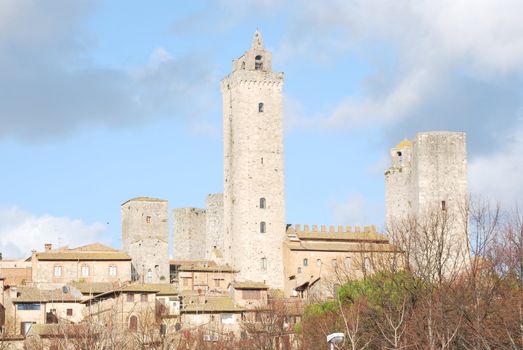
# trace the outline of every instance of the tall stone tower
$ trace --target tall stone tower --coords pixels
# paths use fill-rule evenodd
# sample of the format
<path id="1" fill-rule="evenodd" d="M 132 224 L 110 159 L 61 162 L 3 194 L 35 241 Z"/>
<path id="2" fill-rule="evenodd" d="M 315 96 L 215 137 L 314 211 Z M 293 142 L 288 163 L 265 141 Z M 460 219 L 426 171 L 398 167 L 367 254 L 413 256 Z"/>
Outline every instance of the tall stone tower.
<path id="1" fill-rule="evenodd" d="M 129 254 L 132 260 L 132 279 L 146 283 L 169 283 L 168 223 L 168 202 L 165 200 L 146 197 L 139 197 L 127 201 L 121 205 L 122 223 L 122 249 Z"/>
<path id="2" fill-rule="evenodd" d="M 239 270 L 237 280 L 249 280 L 264 281 L 272 288 L 283 288 L 283 272 L 282 249 L 285 233 L 284 159 L 283 150 L 283 116 L 282 97 L 283 73 L 273 72 L 271 65 L 271 53 L 265 50 L 261 35 L 257 30 L 252 41 L 252 46 L 244 55 L 233 61 L 232 72 L 220 82 L 223 102 L 224 152 L 224 260 Z"/>
<path id="3" fill-rule="evenodd" d="M 395 224 L 409 218 L 421 218 L 432 213 L 443 213 L 448 226 L 446 231 L 448 243 L 453 249 L 455 257 L 467 257 L 467 238 L 465 229 L 467 218 L 464 209 L 468 198 L 466 136 L 464 132 L 423 132 L 417 134 L 413 141 L 404 140 L 390 151 L 392 166 L 385 172 L 386 202 L 386 220 L 388 227 L 392 228 Z"/>

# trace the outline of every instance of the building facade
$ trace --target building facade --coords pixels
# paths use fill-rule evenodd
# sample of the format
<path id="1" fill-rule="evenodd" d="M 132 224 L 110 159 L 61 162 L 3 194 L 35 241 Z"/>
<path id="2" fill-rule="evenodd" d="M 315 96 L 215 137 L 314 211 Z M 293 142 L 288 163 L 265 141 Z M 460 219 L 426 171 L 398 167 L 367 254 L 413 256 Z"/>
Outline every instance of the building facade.
<path id="1" fill-rule="evenodd" d="M 168 202 L 165 200 L 146 197 L 139 197 L 127 201 L 121 205 L 122 221 L 122 249 L 132 258 L 132 279 L 140 281 L 144 283 L 169 283 L 169 255 L 168 232 Z"/>
<path id="2" fill-rule="evenodd" d="M 223 219 L 224 259 L 238 270 L 237 279 L 264 281 L 274 288 L 283 288 L 283 274 L 282 245 L 285 238 L 285 203 L 284 180 L 283 129 L 283 110 L 282 99 L 283 73 L 272 71 L 271 53 L 265 50 L 261 34 L 256 30 L 251 47 L 244 55 L 233 61 L 233 71 L 221 81 L 223 103 L 224 155 L 224 215 Z"/>
<path id="3" fill-rule="evenodd" d="M 417 134 L 412 141 L 404 140 L 390 150 L 391 166 L 385 173 L 385 190 L 386 222 L 390 232 L 398 231 L 398 226 L 405 225 L 405 221 L 417 220 L 418 224 L 425 225 L 432 223 L 439 225 L 446 233 L 443 240 L 440 244 L 445 244 L 449 248 L 451 256 L 447 265 L 461 263 L 468 254 L 467 219 L 466 211 L 468 199 L 466 135 L 462 132 L 422 132 Z M 425 246 L 425 249 L 448 249 L 445 247 L 427 247 L 425 242 L 417 242 Z M 408 241 L 416 243 L 415 237 L 410 237 Z"/>

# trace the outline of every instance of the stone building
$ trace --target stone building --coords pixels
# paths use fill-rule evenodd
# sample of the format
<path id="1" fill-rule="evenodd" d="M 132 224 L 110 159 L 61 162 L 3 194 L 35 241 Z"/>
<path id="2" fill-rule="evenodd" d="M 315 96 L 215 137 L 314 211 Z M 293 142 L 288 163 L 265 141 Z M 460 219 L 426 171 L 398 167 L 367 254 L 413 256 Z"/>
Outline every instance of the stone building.
<path id="1" fill-rule="evenodd" d="M 467 254 L 467 237 L 466 228 L 467 218 L 465 210 L 468 196 L 467 183 L 467 166 L 466 135 L 462 132 L 422 132 L 417 134 L 412 141 L 404 140 L 390 150 L 391 166 L 385 173 L 385 194 L 386 222 L 390 231 L 404 220 L 417 220 L 421 222 L 429 220 L 430 215 L 437 214 L 443 218 L 446 225 L 446 244 L 452 247 L 454 257 L 464 258 Z"/>
<path id="2" fill-rule="evenodd" d="M 173 258 L 177 260 L 207 260 L 212 258 L 213 250 L 217 248 L 220 252 L 224 252 L 223 221 L 223 194 L 208 194 L 206 201 L 206 208 L 175 208 L 173 211 Z"/>
<path id="3" fill-rule="evenodd" d="M 168 202 L 165 200 L 146 197 L 139 197 L 127 201 L 121 205 L 122 221 L 122 249 L 132 258 L 132 276 L 133 280 L 138 280 L 144 283 L 169 283 L 169 255 L 168 232 Z"/>
<path id="4" fill-rule="evenodd" d="M 95 243 L 71 249 L 64 247 L 53 249 L 51 244 L 46 244 L 44 252 L 39 252 L 33 251 L 31 256 L 27 261 L 31 263 L 32 283 L 36 287 L 44 289 L 54 289 L 75 281 L 92 282 L 125 282 L 131 280 L 131 257 L 126 253 L 98 243 Z"/>
<path id="5" fill-rule="evenodd" d="M 284 244 L 283 253 L 285 280 L 284 295 L 288 297 L 299 297 L 306 298 L 312 295 L 317 298 L 330 297 L 335 291 L 335 286 L 344 283 L 348 280 L 360 279 L 366 275 L 378 270 L 395 270 L 403 267 L 403 254 L 389 240 L 387 236 L 376 232 L 375 226 L 366 226 L 362 229 L 358 226 L 354 227 L 348 226 L 329 227 L 322 225 L 319 230 L 317 225 L 309 226 L 294 225 L 287 228 L 287 238 Z"/>
<path id="6" fill-rule="evenodd" d="M 238 270 L 237 279 L 242 280 L 266 281 L 272 288 L 283 288 L 283 274 L 282 245 L 285 238 L 285 203 L 284 180 L 283 129 L 283 105 L 282 101 L 283 73 L 272 71 L 272 60 L 271 53 L 265 50 L 261 34 L 256 30 L 251 47 L 244 55 L 233 61 L 232 71 L 221 83 L 223 102 L 224 158 L 224 220 L 223 234 L 226 239 L 225 244 L 224 259 Z"/>

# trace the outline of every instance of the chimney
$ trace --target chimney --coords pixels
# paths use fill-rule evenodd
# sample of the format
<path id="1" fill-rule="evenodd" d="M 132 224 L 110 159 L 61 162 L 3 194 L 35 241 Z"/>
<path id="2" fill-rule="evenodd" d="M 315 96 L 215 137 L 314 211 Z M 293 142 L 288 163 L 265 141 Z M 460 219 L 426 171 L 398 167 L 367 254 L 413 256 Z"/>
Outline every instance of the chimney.
<path id="1" fill-rule="evenodd" d="M 47 252 L 52 250 L 52 245 L 51 243 L 47 243 L 43 246 L 45 247 L 45 251 Z"/>

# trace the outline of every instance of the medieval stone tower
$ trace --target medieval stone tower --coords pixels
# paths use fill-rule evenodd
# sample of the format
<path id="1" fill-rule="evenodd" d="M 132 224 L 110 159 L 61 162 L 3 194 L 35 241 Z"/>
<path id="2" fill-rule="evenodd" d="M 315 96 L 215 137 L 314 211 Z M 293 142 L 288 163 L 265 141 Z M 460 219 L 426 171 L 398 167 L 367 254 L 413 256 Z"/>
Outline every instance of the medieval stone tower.
<path id="1" fill-rule="evenodd" d="M 122 223 L 122 249 L 129 254 L 132 259 L 132 274 L 133 280 L 137 280 L 145 283 L 169 283 L 168 219 L 168 201 L 159 199 L 146 197 L 139 197 L 127 201 L 121 205 Z"/>
<path id="2" fill-rule="evenodd" d="M 467 248 L 467 238 L 465 229 L 467 218 L 463 210 L 466 205 L 468 195 L 467 182 L 467 167 L 466 134 L 461 132 L 423 132 L 417 134 L 413 141 L 404 140 L 390 151 L 392 165 L 385 173 L 386 221 L 389 228 L 401 221 L 410 218 L 422 218 L 430 213 L 444 213 L 449 224 L 447 237 L 456 257 L 461 256 L 466 256 Z"/>
<path id="3" fill-rule="evenodd" d="M 273 288 L 283 288 L 283 272 L 282 249 L 285 233 L 284 159 L 283 150 L 283 118 L 282 97 L 283 73 L 273 72 L 271 65 L 271 53 L 265 50 L 260 32 L 256 31 L 252 42 L 252 46 L 244 55 L 233 61 L 232 73 L 222 80 L 224 144 L 224 195 L 223 200 L 224 260 L 239 270 L 237 279 L 264 281 Z"/>

